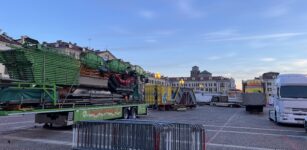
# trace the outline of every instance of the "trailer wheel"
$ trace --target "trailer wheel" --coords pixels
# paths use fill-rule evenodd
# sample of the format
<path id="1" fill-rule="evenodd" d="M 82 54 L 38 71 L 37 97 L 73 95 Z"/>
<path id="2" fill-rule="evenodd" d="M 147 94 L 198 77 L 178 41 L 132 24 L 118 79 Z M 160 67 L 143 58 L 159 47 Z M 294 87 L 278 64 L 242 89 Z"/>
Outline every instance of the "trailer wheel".
<path id="1" fill-rule="evenodd" d="M 130 112 L 129 119 L 136 119 L 137 117 L 137 112 L 136 108 L 132 108 Z"/>
<path id="2" fill-rule="evenodd" d="M 123 108 L 123 117 L 121 118 L 125 119 L 129 119 L 129 112 L 128 108 Z"/>
<path id="3" fill-rule="evenodd" d="M 53 127 L 53 124 L 51 123 L 45 123 L 43 126 L 43 128 L 48 129 Z"/>
<path id="4" fill-rule="evenodd" d="M 247 112 L 250 112 L 250 107 L 248 106 L 246 106 L 245 109 Z"/>

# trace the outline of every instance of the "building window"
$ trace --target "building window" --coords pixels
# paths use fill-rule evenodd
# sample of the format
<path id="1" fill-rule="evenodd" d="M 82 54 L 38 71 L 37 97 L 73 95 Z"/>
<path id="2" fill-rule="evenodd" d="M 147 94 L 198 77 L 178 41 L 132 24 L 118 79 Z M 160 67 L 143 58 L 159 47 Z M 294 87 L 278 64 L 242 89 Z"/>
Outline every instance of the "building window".
<path id="1" fill-rule="evenodd" d="M 220 83 L 220 87 L 224 87 L 225 86 L 224 83 Z"/>

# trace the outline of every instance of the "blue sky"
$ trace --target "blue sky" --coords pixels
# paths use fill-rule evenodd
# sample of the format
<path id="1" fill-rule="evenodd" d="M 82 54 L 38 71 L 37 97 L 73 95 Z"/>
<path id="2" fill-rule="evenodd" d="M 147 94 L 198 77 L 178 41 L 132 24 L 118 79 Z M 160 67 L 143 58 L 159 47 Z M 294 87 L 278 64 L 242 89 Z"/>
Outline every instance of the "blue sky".
<path id="1" fill-rule="evenodd" d="M 82 46 L 87 46 L 103 50 L 107 48 L 118 57 L 139 65 L 152 72 L 159 72 L 167 76 L 188 76 L 192 66 L 197 65 L 203 70 L 207 70 L 216 75 L 221 75 L 235 78 L 239 84 L 242 79 L 247 79 L 258 76 L 267 71 L 277 71 L 283 73 L 307 73 L 307 1 L 303 0 L 195 0 L 148 0 L 144 1 L 136 0 L 51 0 L 11 0 L 1 1 L 0 18 L 0 28 L 15 38 L 26 35 L 42 41 L 52 42 L 60 39 L 75 42 Z"/>

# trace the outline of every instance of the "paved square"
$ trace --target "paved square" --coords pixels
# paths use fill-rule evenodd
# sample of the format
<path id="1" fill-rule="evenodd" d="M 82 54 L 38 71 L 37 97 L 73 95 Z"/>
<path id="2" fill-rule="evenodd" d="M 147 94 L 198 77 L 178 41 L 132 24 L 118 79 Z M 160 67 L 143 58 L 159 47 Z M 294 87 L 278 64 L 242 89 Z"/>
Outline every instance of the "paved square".
<path id="1" fill-rule="evenodd" d="M 307 135 L 302 126 L 277 125 L 268 120 L 268 112 L 266 108 L 263 114 L 250 114 L 245 112 L 244 108 L 230 108 L 206 106 L 201 106 L 195 109 L 180 112 L 174 111 L 150 111 L 148 116 L 144 116 L 139 119 L 148 120 L 156 120 L 203 124 L 206 130 L 206 135 L 207 149 L 212 150 L 228 149 L 235 150 L 247 149 L 254 150 L 288 149 L 291 150 L 302 150 L 307 149 Z M 45 149 L 53 149 L 62 150 L 71 148 L 72 134 L 71 129 L 44 129 L 40 126 L 34 127 L 34 115 L 27 115 L 25 116 L 16 116 L 0 117 L 0 149 L 36 150 Z"/>

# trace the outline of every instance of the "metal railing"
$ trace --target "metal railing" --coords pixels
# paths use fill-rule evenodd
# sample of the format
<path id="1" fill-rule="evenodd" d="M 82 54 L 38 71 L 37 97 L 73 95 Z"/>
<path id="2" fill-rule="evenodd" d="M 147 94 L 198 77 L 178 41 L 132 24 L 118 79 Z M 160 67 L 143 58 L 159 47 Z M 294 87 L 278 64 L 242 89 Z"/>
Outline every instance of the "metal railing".
<path id="1" fill-rule="evenodd" d="M 74 125 L 73 134 L 73 149 L 76 150 L 205 150 L 205 131 L 202 125 L 183 124 L 168 122 L 140 121 L 133 120 L 133 121 L 126 120 L 124 121 L 89 121 L 79 122 Z"/>

